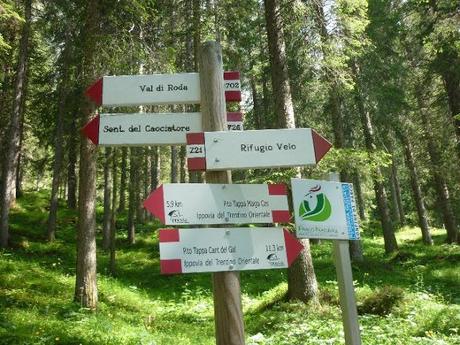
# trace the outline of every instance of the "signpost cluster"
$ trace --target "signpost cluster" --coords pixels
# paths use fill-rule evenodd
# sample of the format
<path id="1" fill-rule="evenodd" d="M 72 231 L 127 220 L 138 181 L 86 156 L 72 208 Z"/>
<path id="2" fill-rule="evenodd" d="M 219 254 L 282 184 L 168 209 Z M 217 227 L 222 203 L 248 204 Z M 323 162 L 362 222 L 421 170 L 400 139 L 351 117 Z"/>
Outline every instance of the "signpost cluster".
<path id="1" fill-rule="evenodd" d="M 199 272 L 217 272 L 213 275 L 217 344 L 244 344 L 244 338 L 238 270 L 286 268 L 294 261 L 303 248 L 301 244 L 288 230 L 281 227 L 244 227 L 245 224 L 263 224 L 288 223 L 291 218 L 287 198 L 287 187 L 282 184 L 231 184 L 230 170 L 316 165 L 332 145 L 314 130 L 309 128 L 257 130 L 243 131 L 242 113 L 226 112 L 225 102 L 241 101 L 241 84 L 238 72 L 222 72 L 221 52 L 217 44 L 211 42 L 204 45 L 200 58 L 200 73 L 159 74 L 130 76 L 104 76 L 87 89 L 87 95 L 98 105 L 107 107 L 161 104 L 201 104 L 201 111 L 192 113 L 166 113 L 102 114 L 95 117 L 81 130 L 95 145 L 117 146 L 138 145 L 187 145 L 188 171 L 206 171 L 206 184 L 164 184 L 152 192 L 144 202 L 144 207 L 164 224 L 175 228 L 159 230 L 160 264 L 161 274 L 173 274 Z M 359 239 L 352 185 L 345 183 L 295 179 L 291 180 L 297 238 Z M 344 316 L 345 335 L 349 333 L 347 327 L 356 328 L 357 319 L 350 323 Z M 346 344 L 359 344 L 359 329 L 356 337 Z M 176 228 L 180 226 L 210 226 L 214 227 Z M 348 294 L 353 294 L 353 287 L 347 286 Z"/>

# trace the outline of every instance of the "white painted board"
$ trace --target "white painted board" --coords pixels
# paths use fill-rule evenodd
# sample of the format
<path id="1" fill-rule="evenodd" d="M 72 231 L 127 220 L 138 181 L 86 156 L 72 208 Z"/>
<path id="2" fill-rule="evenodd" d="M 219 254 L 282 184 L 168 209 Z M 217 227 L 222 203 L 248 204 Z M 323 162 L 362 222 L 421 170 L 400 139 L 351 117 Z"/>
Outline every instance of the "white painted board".
<path id="1" fill-rule="evenodd" d="M 200 131 L 202 127 L 200 113 L 141 113 L 137 114 L 100 114 L 99 137 L 99 145 L 178 145 L 185 144 L 186 140 L 186 133 Z"/>
<path id="2" fill-rule="evenodd" d="M 284 229 L 275 227 L 265 228 L 214 228 L 192 229 L 160 229 L 159 235 L 160 249 L 160 266 L 162 274 L 231 271 L 263 269 L 284 268 L 288 267 L 302 249 L 301 244 Z"/>
<path id="3" fill-rule="evenodd" d="M 316 164 L 315 152 L 311 129 L 307 128 L 300 129 L 279 129 L 226 132 L 205 132 L 205 146 L 206 170 L 244 169 L 249 168 L 269 168 L 295 166 L 312 165 Z"/>
<path id="4" fill-rule="evenodd" d="M 147 104 L 199 103 L 200 99 L 200 85 L 198 73 L 179 73 L 177 74 L 162 74 L 140 75 L 108 76 L 103 76 L 103 83 L 102 104 L 105 106 L 122 106 L 132 105 Z"/>
<path id="5" fill-rule="evenodd" d="M 296 234 L 298 238 L 340 239 L 359 240 L 359 228 L 354 197 L 352 184 L 346 183 L 304 179 L 291 179 L 293 201 L 296 229 Z"/>
<path id="6" fill-rule="evenodd" d="M 167 225 L 234 224 L 288 222 L 290 218 L 285 185 L 251 184 L 188 184 L 165 184 L 154 190 L 144 202 L 144 206 L 154 215 Z"/>

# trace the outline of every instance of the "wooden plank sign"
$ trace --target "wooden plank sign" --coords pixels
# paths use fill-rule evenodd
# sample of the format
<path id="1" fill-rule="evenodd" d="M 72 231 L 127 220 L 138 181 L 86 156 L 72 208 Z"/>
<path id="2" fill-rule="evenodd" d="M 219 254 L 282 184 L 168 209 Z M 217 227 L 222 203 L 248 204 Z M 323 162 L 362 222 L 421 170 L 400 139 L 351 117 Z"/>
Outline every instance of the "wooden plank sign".
<path id="1" fill-rule="evenodd" d="M 162 274 L 171 274 L 201 272 L 208 272 L 231 271 L 280 268 L 285 268 L 291 265 L 303 248 L 301 243 L 285 229 L 278 227 L 268 227 L 264 228 L 214 228 L 192 229 L 159 229 L 160 255 L 160 266 Z"/>
<path id="2" fill-rule="evenodd" d="M 86 91 L 86 95 L 98 106 L 133 106 L 157 104 L 189 104 L 200 103 L 200 82 L 198 73 L 180 73 L 176 74 L 127 75 L 117 76 L 105 76 L 93 83 Z M 241 92 L 239 72 L 224 72 L 224 85 L 226 101 L 241 101 Z"/>
<path id="3" fill-rule="evenodd" d="M 348 183 L 302 179 L 291 179 L 292 190 L 296 229 L 297 238 L 341 239 L 354 240 L 359 240 L 359 230 L 352 184 Z"/>
<path id="4" fill-rule="evenodd" d="M 251 168 L 266 168 L 300 166 L 317 164 L 333 145 L 310 128 L 299 128 L 297 129 L 281 129 L 255 130 L 236 132 L 211 132 L 191 133 L 187 134 L 187 153 L 188 169 L 192 171 L 244 169 Z"/>
<path id="5" fill-rule="evenodd" d="M 287 198 L 287 190 L 285 184 L 187 184 L 164 184 L 152 192 L 144 202 L 144 207 L 164 224 L 169 225 L 189 225 L 222 224 L 273 223 L 287 223 L 290 219 Z"/>
<path id="6" fill-rule="evenodd" d="M 82 128 L 81 132 L 96 145 L 108 146 L 147 145 L 182 145 L 186 143 L 186 134 L 190 132 L 198 132 L 202 130 L 202 113 L 136 113 L 134 114 L 102 114 L 95 117 Z M 227 113 L 227 118 L 230 127 L 234 130 L 242 130 L 242 113 Z"/>

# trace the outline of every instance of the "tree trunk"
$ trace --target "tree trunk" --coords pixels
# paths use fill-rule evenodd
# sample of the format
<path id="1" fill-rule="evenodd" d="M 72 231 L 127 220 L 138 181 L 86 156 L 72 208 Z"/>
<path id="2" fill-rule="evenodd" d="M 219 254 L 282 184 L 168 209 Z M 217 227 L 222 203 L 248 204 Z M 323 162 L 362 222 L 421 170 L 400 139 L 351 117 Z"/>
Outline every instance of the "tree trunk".
<path id="1" fill-rule="evenodd" d="M 102 233 L 103 237 L 102 244 L 103 249 L 107 251 L 110 247 L 111 226 L 112 218 L 112 189 L 113 185 L 112 176 L 112 167 L 113 163 L 112 150 L 110 147 L 106 147 L 105 150 L 104 173 L 104 206 L 103 225 L 103 229 Z"/>
<path id="2" fill-rule="evenodd" d="M 2 177 L 3 182 L 0 195 L 1 208 L 0 221 L 0 247 L 7 247 L 9 236 L 9 213 L 11 205 L 15 199 L 16 173 L 18 157 L 20 150 L 21 124 L 21 108 L 25 91 L 25 82 L 27 71 L 29 47 L 29 41 L 32 13 L 32 0 L 24 0 L 25 12 L 25 21 L 19 46 L 19 52 L 13 106 L 8 132 L 8 139 Z"/>
<path id="3" fill-rule="evenodd" d="M 129 182 L 128 192 L 129 194 L 128 217 L 128 244 L 135 244 L 135 227 L 137 206 L 137 198 L 136 194 L 138 189 L 136 188 L 138 175 L 137 172 L 138 167 L 137 164 L 137 148 L 133 147 L 130 150 L 130 159 Z"/>
<path id="4" fill-rule="evenodd" d="M 22 153 L 23 139 L 24 134 L 23 131 L 23 122 L 25 107 L 23 106 L 21 110 L 20 131 L 20 137 L 19 150 L 17 166 L 16 172 L 15 191 L 15 199 L 20 198 L 23 194 L 23 185 L 22 187 L 23 179 L 23 169 L 24 171 L 23 164 L 23 157 Z M 25 87 L 27 88 L 27 82 Z"/>
<path id="5" fill-rule="evenodd" d="M 252 94 L 253 106 L 253 113 L 254 123 L 255 129 L 262 129 L 262 115 L 263 115 L 260 108 L 261 108 L 259 100 L 259 96 L 257 90 L 256 81 L 254 76 L 252 76 L 250 82 Z"/>
<path id="6" fill-rule="evenodd" d="M 53 172 L 49 212 L 47 226 L 47 241 L 54 241 L 56 234 L 56 227 L 58 204 L 58 190 L 61 182 L 62 166 L 64 155 L 64 114 L 65 114 L 69 85 L 69 72 L 71 51 L 69 36 L 66 32 L 66 39 L 64 49 L 62 55 L 63 59 L 62 64 L 62 71 L 59 90 L 59 96 L 58 107 L 56 117 L 56 129 L 55 138 Z"/>
<path id="7" fill-rule="evenodd" d="M 354 173 L 352 178 L 355 191 L 356 199 L 358 206 L 358 211 L 360 219 L 360 220 L 364 220 L 366 219 L 365 208 L 365 202 L 361 186 L 361 181 L 358 173 Z"/>
<path id="8" fill-rule="evenodd" d="M 394 231 L 393 225 L 391 221 L 386 192 L 382 179 L 382 173 L 380 168 L 378 167 L 375 172 L 373 179 L 374 190 L 381 222 L 382 226 L 385 250 L 386 253 L 390 253 L 398 250 L 398 247 Z M 377 149 L 374 140 L 374 132 L 369 112 L 365 108 L 361 92 L 362 92 L 358 80 L 357 66 L 353 66 L 353 72 L 357 89 L 355 93 L 355 99 L 357 104 L 364 133 L 366 148 L 368 152 L 373 152 Z"/>
<path id="9" fill-rule="evenodd" d="M 179 172 L 179 160 L 177 146 L 171 146 L 171 153 L 170 160 L 171 164 L 170 173 L 170 182 L 172 183 L 176 183 L 178 182 Z"/>
<path id="10" fill-rule="evenodd" d="M 427 113 L 423 99 L 422 88 L 420 85 L 416 91 L 416 96 L 417 98 L 421 116 L 425 138 L 431 163 L 431 171 L 433 175 L 438 199 L 438 204 L 442 214 L 447 234 L 447 243 L 454 243 L 459 240 L 459 236 L 455 217 L 453 212 L 453 208 L 451 203 L 449 190 L 440 159 L 440 154 L 435 139 L 432 134 L 433 130 Z"/>
<path id="11" fill-rule="evenodd" d="M 272 83 L 275 105 L 275 111 L 278 117 L 279 128 L 295 128 L 295 122 L 286 57 L 282 18 L 281 17 L 279 2 L 278 0 L 265 0 L 265 17 L 267 29 L 269 51 L 271 66 Z M 318 288 L 311 255 L 309 240 L 301 240 L 304 249 L 293 264 L 288 269 L 289 298 L 292 300 L 299 300 L 305 302 L 318 300 Z M 298 172 L 300 176 L 300 170 Z"/>
<path id="12" fill-rule="evenodd" d="M 109 271 L 112 276 L 116 276 L 116 220 L 117 214 L 116 210 L 117 200 L 118 176 L 118 169 L 117 163 L 118 151 L 115 147 L 112 157 L 113 166 L 112 167 L 113 182 L 112 205 L 112 211 L 111 215 L 112 215 L 111 221 L 110 232 L 110 252 Z"/>
<path id="13" fill-rule="evenodd" d="M 126 147 L 122 147 L 122 154 L 121 169 L 120 190 L 120 194 L 118 210 L 119 212 L 123 212 L 124 211 L 126 207 L 126 202 L 125 204 L 126 199 L 127 171 L 127 164 L 128 148 Z"/>
<path id="14" fill-rule="evenodd" d="M 96 214 L 95 210 L 96 204 L 96 180 L 97 166 L 96 162 L 97 154 L 97 147 L 88 140 L 82 140 L 80 148 L 80 162 L 79 179 L 80 183 L 78 204 L 79 208 L 79 217 L 77 235 L 77 261 L 75 295 L 75 301 L 79 302 L 81 306 L 92 309 L 96 308 L 98 300 L 96 274 Z M 99 10 L 98 1 L 94 0 L 88 0 L 87 2 L 85 23 L 81 34 L 83 57 L 81 62 L 83 74 L 82 85 L 88 85 L 96 79 L 95 63 L 94 60 L 96 52 L 96 40 L 99 24 Z M 82 96 L 82 124 L 86 123 L 90 120 L 94 107 Z"/>
<path id="15" fill-rule="evenodd" d="M 186 156 L 186 148 L 185 146 L 181 146 L 179 150 L 179 165 L 180 179 L 180 183 L 186 183 L 187 181 L 187 175 Z"/>
<path id="16" fill-rule="evenodd" d="M 346 146 L 343 114 L 342 113 L 343 102 L 341 94 L 341 87 L 339 79 L 338 81 L 336 75 L 341 74 L 332 68 L 327 66 L 323 67 L 325 80 L 328 86 L 328 102 L 326 110 L 330 115 L 334 136 L 334 147 L 340 149 L 345 148 Z M 330 42 L 332 38 L 328 32 L 326 27 L 328 23 L 327 19 L 324 14 L 323 5 L 323 0 L 312 2 L 316 14 L 315 19 L 320 33 L 322 44 L 322 52 L 325 57 L 330 57 L 331 53 L 329 49 Z M 363 261 L 363 255 L 360 240 L 354 240 L 349 242 L 349 249 L 351 257 L 356 261 Z M 344 182 L 351 182 L 351 177 L 348 171 L 342 170 L 340 173 L 340 180 Z"/>
<path id="17" fill-rule="evenodd" d="M 460 157 L 460 118 L 455 117 L 460 115 L 460 72 L 458 67 L 460 62 L 460 56 L 457 50 L 454 47 L 447 49 L 438 54 L 440 59 L 444 61 L 444 66 L 450 66 L 445 70 L 443 71 L 442 76 L 444 80 L 444 85 L 448 99 L 449 108 L 452 116 L 456 135 L 456 147 L 458 156 Z"/>
<path id="18" fill-rule="evenodd" d="M 143 176 L 144 176 L 143 195 L 142 200 L 145 200 L 148 196 L 149 195 L 152 182 L 151 180 L 152 176 L 151 177 L 152 165 L 151 167 L 152 162 L 151 147 L 145 147 L 143 151 L 144 151 L 143 155 L 144 161 L 144 167 Z M 148 211 L 142 206 L 141 208 L 143 211 L 143 220 L 148 219 L 149 215 Z"/>
<path id="19" fill-rule="evenodd" d="M 77 159 L 77 154 L 78 140 L 76 126 L 76 120 L 74 117 L 71 122 L 69 130 L 68 151 L 68 158 L 67 181 L 67 204 L 68 208 L 72 209 L 76 209 L 77 205 L 77 197 L 76 199 L 77 191 L 77 177 L 76 173 Z"/>
<path id="20" fill-rule="evenodd" d="M 412 144 L 408 137 L 406 133 L 402 131 L 398 131 L 398 135 L 403 145 L 404 149 L 405 159 L 406 163 L 409 173 L 413 195 L 416 206 L 420 229 L 421 229 L 423 243 L 429 245 L 433 244 L 428 223 L 428 216 L 425 205 L 424 201 L 424 197 L 420 185 L 418 174 L 413 153 L 413 149 Z"/>
<path id="21" fill-rule="evenodd" d="M 160 150 L 158 146 L 154 146 L 156 147 L 153 147 L 153 160 L 151 170 L 151 188 L 152 190 L 157 189 L 160 183 L 161 173 L 161 167 Z"/>
<path id="22" fill-rule="evenodd" d="M 389 151 L 392 155 L 392 161 L 390 175 L 390 184 L 391 192 L 393 199 L 394 211 L 394 215 L 397 223 L 401 225 L 405 225 L 405 216 L 404 209 L 402 201 L 400 184 L 398 174 L 397 164 L 393 146 L 392 142 L 392 138 L 390 138 L 386 145 Z"/>

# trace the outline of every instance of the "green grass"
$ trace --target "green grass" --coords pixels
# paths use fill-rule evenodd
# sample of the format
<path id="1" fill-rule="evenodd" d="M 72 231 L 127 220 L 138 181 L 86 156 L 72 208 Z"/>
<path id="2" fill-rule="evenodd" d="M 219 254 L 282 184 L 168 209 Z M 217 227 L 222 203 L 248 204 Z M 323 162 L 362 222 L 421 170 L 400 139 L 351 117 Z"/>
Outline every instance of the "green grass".
<path id="1" fill-rule="evenodd" d="M 153 229 L 159 225 L 154 222 L 140 228 L 136 245 L 129 247 L 125 240 L 125 219 L 120 219 L 117 258 L 117 277 L 112 277 L 107 273 L 108 259 L 104 252 L 98 251 L 98 271 L 99 303 L 97 312 L 90 311 L 73 302 L 75 263 L 75 234 L 76 214 L 62 207 L 59 214 L 58 240 L 51 244 L 45 243 L 47 197 L 46 193 L 33 193 L 20 199 L 11 216 L 14 249 L 0 251 L 0 344 L 214 344 L 214 324 L 210 274 L 196 274 L 169 276 L 160 276 L 158 245 Z M 405 227 L 397 233 L 401 251 L 397 256 L 385 256 L 381 238 L 364 238 L 365 262 L 353 265 L 353 269 L 364 344 L 460 344 L 460 246 L 444 244 L 444 231 L 439 229 L 432 231 L 436 246 L 428 247 L 422 245 L 418 228 Z M 321 307 L 315 307 L 286 301 L 286 270 L 245 271 L 241 273 L 243 303 L 247 344 L 344 344 L 338 299 L 335 271 L 331 258 L 331 243 L 324 241 L 312 247 L 315 267 L 321 291 Z"/>

